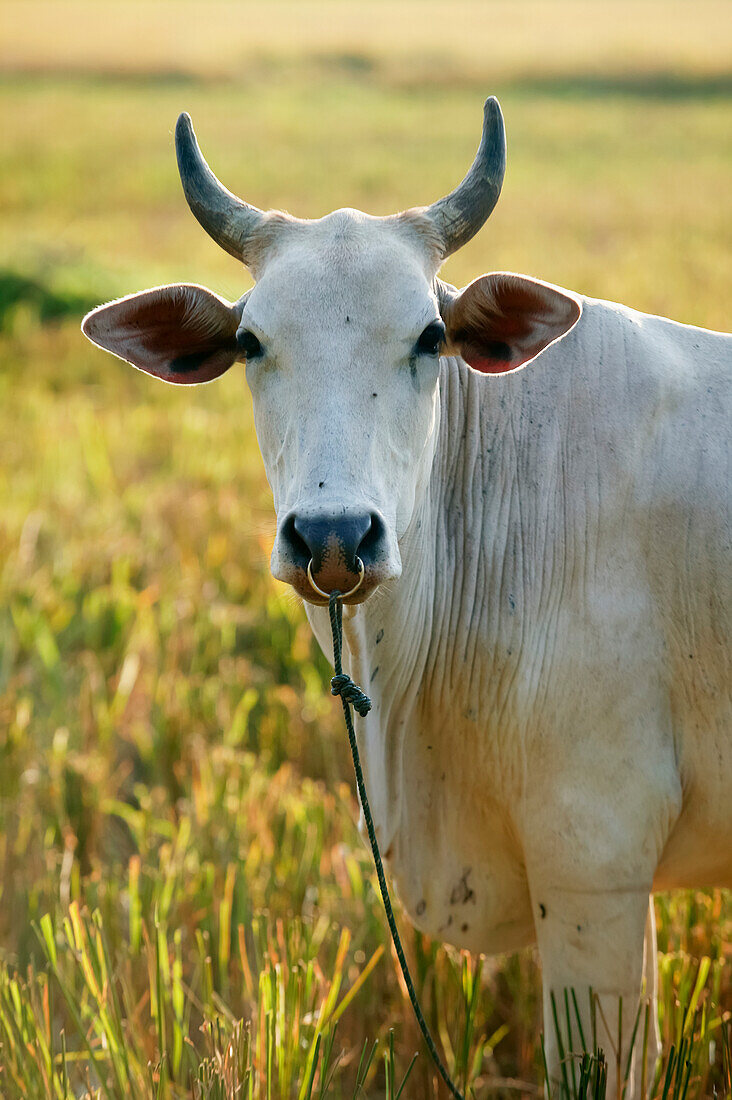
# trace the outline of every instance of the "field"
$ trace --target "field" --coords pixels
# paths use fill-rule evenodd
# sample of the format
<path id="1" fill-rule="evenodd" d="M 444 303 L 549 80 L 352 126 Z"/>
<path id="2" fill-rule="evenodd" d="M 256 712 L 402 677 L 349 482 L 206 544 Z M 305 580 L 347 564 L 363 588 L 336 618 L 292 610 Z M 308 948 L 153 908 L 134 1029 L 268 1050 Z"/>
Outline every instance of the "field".
<path id="1" fill-rule="evenodd" d="M 450 9 L 432 0 L 306 0 L 302 3 L 6 0 L 0 16 L 0 630 L 0 1094 L 4 1099 L 394 1097 L 419 1050 L 402 1097 L 441 1096 L 394 969 L 370 859 L 358 836 L 352 774 L 338 706 L 327 694 L 328 672 L 294 596 L 268 576 L 273 517 L 241 368 L 202 388 L 165 387 L 91 347 L 78 333 L 85 309 L 111 297 L 164 282 L 197 281 L 234 300 L 250 279 L 199 230 L 181 195 L 170 135 L 179 110 L 190 110 L 206 156 L 221 180 L 250 201 L 312 217 L 344 205 L 381 213 L 431 201 L 452 188 L 472 159 L 486 93 L 499 94 L 508 124 L 509 166 L 503 195 L 487 228 L 443 269 L 458 286 L 485 270 L 515 270 L 701 326 L 729 328 L 732 28 L 727 1 L 459 0 Z M 416 982 L 449 1065 L 476 1096 L 534 1096 L 542 1089 L 539 975 L 534 953 L 479 961 L 430 942 L 401 923 Z M 731 1095 L 728 1028 L 732 1010 L 732 896 L 719 892 L 657 897 L 664 1049 L 694 1034 L 689 1095 Z"/>

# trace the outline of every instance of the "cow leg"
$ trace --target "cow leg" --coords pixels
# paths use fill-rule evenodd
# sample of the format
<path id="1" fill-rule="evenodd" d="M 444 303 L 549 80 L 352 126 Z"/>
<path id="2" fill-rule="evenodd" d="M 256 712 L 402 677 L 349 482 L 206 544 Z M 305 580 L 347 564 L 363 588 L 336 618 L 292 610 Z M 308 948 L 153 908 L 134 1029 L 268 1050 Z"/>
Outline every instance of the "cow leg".
<path id="1" fill-rule="evenodd" d="M 536 924 L 538 944 L 543 970 L 545 1047 L 553 1097 L 572 1095 L 572 1073 L 579 1081 L 579 1060 L 565 1057 L 569 1052 L 582 1053 L 581 1030 L 586 1048 L 592 1050 L 593 1040 L 604 1051 L 607 1062 L 607 1100 L 621 1099 L 643 980 L 645 927 L 648 918 L 649 894 L 645 888 L 606 890 L 554 887 L 550 884 L 532 883 L 532 893 L 538 913 Z M 624 1100 L 639 1096 L 643 1024 L 640 1020 Z M 655 997 L 650 1009 L 655 1019 Z"/>

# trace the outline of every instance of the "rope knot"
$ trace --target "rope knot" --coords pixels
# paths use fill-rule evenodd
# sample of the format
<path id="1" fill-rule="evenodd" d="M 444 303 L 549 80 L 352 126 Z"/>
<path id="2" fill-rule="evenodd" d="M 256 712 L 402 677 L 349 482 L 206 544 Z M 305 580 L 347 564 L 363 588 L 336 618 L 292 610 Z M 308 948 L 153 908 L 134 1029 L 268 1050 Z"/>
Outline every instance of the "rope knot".
<path id="1" fill-rule="evenodd" d="M 342 699 L 351 704 L 361 717 L 365 717 L 371 708 L 371 700 L 352 680 L 348 675 L 341 673 L 334 676 L 331 680 L 331 695 L 336 696 L 341 696 Z"/>

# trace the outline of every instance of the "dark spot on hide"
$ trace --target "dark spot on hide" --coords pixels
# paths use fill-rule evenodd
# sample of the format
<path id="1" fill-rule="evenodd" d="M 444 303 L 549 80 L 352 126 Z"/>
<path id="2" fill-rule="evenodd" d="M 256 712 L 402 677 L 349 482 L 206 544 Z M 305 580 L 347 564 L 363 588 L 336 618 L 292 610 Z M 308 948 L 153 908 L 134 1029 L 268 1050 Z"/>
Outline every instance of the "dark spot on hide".
<path id="1" fill-rule="evenodd" d="M 371 672 L 370 677 L 371 681 L 373 681 L 377 674 L 380 666 L 376 666 L 374 670 Z"/>
<path id="2" fill-rule="evenodd" d="M 376 398 L 378 396 L 377 392 L 373 392 L 372 394 L 372 398 Z"/>
<path id="3" fill-rule="evenodd" d="M 469 924 L 464 922 L 461 926 L 462 933 L 463 932 L 467 932 L 469 929 Z"/>
<path id="4" fill-rule="evenodd" d="M 415 911 L 417 916 L 422 916 L 426 910 L 426 903 L 425 899 L 421 899 L 417 905 Z"/>
<path id="5" fill-rule="evenodd" d="M 473 868 L 468 867 L 463 873 L 458 883 L 453 889 L 450 896 L 450 905 L 465 904 L 471 901 L 475 903 L 476 900 L 474 890 L 468 885 L 468 878 Z"/>
<path id="6" fill-rule="evenodd" d="M 323 488 L 325 483 L 324 481 L 320 481 L 318 484 L 318 488 L 321 489 Z"/>
<path id="7" fill-rule="evenodd" d="M 509 593 L 508 598 L 509 605 L 512 612 L 515 611 L 515 600 L 513 594 Z"/>
<path id="8" fill-rule="evenodd" d="M 576 927 L 577 927 L 577 932 L 581 932 L 581 925 L 578 924 Z"/>
<path id="9" fill-rule="evenodd" d="M 348 315 L 347 314 L 345 319 L 346 323 L 350 323 L 350 316 Z"/>
<path id="10" fill-rule="evenodd" d="M 194 371 L 199 369 L 211 354 L 210 350 L 207 350 L 179 356 L 169 362 L 170 369 L 172 373 L 185 373 Z"/>
<path id="11" fill-rule="evenodd" d="M 546 906 L 542 903 L 540 903 L 539 906 L 541 918 L 544 919 L 546 916 L 546 911 L 547 913 Z"/>
<path id="12" fill-rule="evenodd" d="M 383 638 L 384 634 L 384 632 L 383 628 L 378 631 L 378 632 L 376 636 L 375 643 L 376 644 L 378 645 Z"/>

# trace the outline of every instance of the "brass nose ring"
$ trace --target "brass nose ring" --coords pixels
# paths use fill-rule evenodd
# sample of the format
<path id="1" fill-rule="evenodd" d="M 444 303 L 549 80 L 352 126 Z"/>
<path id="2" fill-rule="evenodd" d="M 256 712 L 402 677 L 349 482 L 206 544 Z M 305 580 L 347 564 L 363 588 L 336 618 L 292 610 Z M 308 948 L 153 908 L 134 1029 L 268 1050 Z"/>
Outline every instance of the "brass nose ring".
<path id="1" fill-rule="evenodd" d="M 339 593 L 339 598 L 343 600 L 353 595 L 360 587 L 365 575 L 365 568 L 361 559 L 357 555 L 356 562 L 359 572 L 359 577 L 357 583 L 348 591 L 344 593 Z M 307 575 L 310 583 L 315 592 L 328 601 L 331 594 L 322 590 L 315 581 L 312 574 L 312 557 L 307 565 Z"/>

